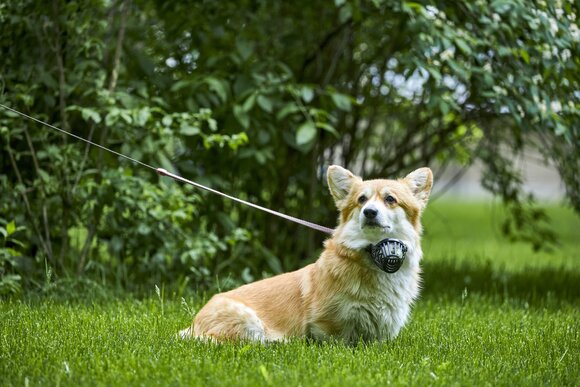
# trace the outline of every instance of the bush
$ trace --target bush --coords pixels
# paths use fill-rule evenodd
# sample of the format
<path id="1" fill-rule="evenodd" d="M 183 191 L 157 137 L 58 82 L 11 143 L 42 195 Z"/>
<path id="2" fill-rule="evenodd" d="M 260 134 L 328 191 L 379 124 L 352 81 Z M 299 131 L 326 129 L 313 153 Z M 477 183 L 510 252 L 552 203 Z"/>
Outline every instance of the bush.
<path id="1" fill-rule="evenodd" d="M 579 89 L 577 47 L 579 36 L 574 4 L 568 1 L 530 3 L 522 0 L 461 2 L 337 1 L 332 5 L 305 1 L 262 3 L 232 1 L 183 3 L 150 0 L 141 2 L 53 1 L 51 6 L 28 0 L 17 0 L 0 5 L 0 78 L 1 102 L 150 165 L 178 172 L 189 178 L 277 210 L 332 226 L 337 215 L 323 185 L 326 165 L 337 162 L 366 177 L 395 177 L 419 166 L 482 163 L 486 169 L 483 185 L 501 198 L 515 215 L 502 228 L 511 238 L 529 240 L 537 248 L 554 239 L 542 213 L 521 189 L 521 176 L 510 158 L 531 146 L 557 165 L 566 186 L 570 203 L 579 211 L 579 113 L 576 94 Z M 149 170 L 2 110 L 0 117 L 0 139 L 4 156 L 0 160 L 0 216 L 21 225 L 22 254 L 31 264 L 22 269 L 6 265 L 27 284 L 42 283 L 48 265 L 57 277 L 86 276 L 125 287 L 169 281 L 185 284 L 186 278 L 205 288 L 218 275 L 239 281 L 295 268 L 312 259 L 324 236 L 168 181 Z"/>

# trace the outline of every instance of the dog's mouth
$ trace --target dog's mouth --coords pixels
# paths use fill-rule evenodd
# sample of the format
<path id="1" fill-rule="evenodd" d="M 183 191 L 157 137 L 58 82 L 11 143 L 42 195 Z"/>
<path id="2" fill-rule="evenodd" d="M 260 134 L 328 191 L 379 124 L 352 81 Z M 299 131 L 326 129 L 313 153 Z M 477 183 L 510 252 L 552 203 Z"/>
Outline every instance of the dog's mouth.
<path id="1" fill-rule="evenodd" d="M 380 269 L 388 273 L 393 273 L 399 270 L 405 259 L 408 248 L 401 240 L 391 238 L 387 238 L 374 245 L 367 246 L 367 250 L 374 262 Z"/>
<path id="2" fill-rule="evenodd" d="M 382 224 L 375 220 L 365 220 L 362 226 L 363 229 L 375 229 L 379 230 L 388 231 L 390 228 L 390 226 L 386 226 Z"/>

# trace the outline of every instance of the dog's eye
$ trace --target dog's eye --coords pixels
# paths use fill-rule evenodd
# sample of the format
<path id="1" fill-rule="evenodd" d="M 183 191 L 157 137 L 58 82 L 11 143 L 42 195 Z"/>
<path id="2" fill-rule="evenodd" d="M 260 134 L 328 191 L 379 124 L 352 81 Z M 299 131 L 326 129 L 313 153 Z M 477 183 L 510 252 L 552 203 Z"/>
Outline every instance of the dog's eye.
<path id="1" fill-rule="evenodd" d="M 393 196 L 389 195 L 385 198 L 385 201 L 389 204 L 395 204 L 397 201 Z"/>
<path id="2" fill-rule="evenodd" d="M 359 204 L 363 204 L 367 201 L 367 197 L 364 195 L 363 195 L 359 197 L 358 200 Z"/>

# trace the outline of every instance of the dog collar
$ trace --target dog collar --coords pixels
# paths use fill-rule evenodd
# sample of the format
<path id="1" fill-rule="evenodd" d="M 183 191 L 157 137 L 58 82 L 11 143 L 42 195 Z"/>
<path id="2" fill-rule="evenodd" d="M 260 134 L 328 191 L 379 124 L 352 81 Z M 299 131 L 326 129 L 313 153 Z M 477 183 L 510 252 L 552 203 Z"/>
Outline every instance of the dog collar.
<path id="1" fill-rule="evenodd" d="M 375 264 L 382 270 L 388 273 L 393 273 L 399 270 L 403 263 L 408 249 L 406 245 L 401 240 L 390 238 L 386 238 L 374 245 L 369 245 L 366 250 L 367 250 Z"/>

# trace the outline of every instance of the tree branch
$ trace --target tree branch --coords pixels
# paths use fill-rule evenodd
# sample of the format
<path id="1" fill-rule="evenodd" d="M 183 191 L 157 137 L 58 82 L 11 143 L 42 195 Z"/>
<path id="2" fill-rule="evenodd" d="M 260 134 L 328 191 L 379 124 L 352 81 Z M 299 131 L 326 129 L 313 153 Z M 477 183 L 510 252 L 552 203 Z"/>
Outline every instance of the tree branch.
<path id="1" fill-rule="evenodd" d="M 64 60 L 63 58 L 64 54 L 62 48 L 60 23 L 58 19 L 60 12 L 58 0 L 53 0 L 53 12 L 55 16 L 55 30 L 56 40 L 54 48 L 59 76 L 59 107 L 63 130 L 70 131 L 67 112 L 66 111 L 66 81 Z M 64 135 L 64 142 L 67 143 L 67 137 Z"/>
<path id="2" fill-rule="evenodd" d="M 46 241 L 47 241 L 47 247 L 50 249 L 51 255 L 53 254 L 51 242 L 51 237 L 46 205 L 45 201 L 43 199 L 42 210 L 43 222 Z M 26 126 L 24 130 L 26 140 L 29 148 L 37 176 L 40 178 L 40 167 L 36 156 L 36 152 Z M 64 252 L 64 247 L 66 244 L 66 229 L 65 234 L 63 238 L 63 247 L 61 250 L 61 258 Z M 46 196 L 46 192 L 43 184 L 41 188 L 43 198 L 47 197 Z"/>
<path id="3" fill-rule="evenodd" d="M 50 240 L 45 241 L 35 221 L 28 197 L 25 190 L 22 190 L 20 193 L 23 198 L 27 212 L 29 218 L 35 233 L 39 240 L 42 246 L 50 261 L 54 264 L 53 256 L 52 252 L 52 248 L 50 244 Z M 18 183 L 24 188 L 25 186 L 19 169 L 15 160 L 11 149 L 9 145 L 7 145 L 6 148 L 13 169 L 17 178 Z"/>
<path id="4" fill-rule="evenodd" d="M 349 18 L 344 22 L 328 33 L 324 38 L 315 51 L 308 56 L 304 61 L 300 71 L 300 75 L 297 79 L 301 80 L 304 78 L 304 74 L 307 68 L 320 54 L 330 43 L 334 37 L 338 35 L 345 27 L 352 24 L 352 18 Z"/>
<path id="5" fill-rule="evenodd" d="M 120 64 L 120 60 L 125 33 L 126 27 L 126 22 L 128 11 L 128 7 L 127 2 L 123 1 L 120 6 L 120 16 L 121 18 L 119 31 L 116 44 L 115 53 L 113 61 L 113 66 L 111 71 L 111 75 L 108 89 L 111 93 L 115 89 L 117 84 Z"/>

